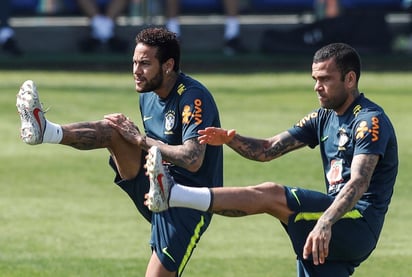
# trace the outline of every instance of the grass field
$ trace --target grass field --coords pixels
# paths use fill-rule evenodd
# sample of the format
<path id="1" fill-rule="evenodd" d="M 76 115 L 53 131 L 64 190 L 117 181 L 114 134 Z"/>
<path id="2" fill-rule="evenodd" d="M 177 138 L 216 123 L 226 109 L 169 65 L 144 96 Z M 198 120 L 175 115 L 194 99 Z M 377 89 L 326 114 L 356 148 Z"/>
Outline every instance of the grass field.
<path id="1" fill-rule="evenodd" d="M 30 146 L 24 144 L 19 137 L 19 118 L 15 109 L 15 96 L 21 83 L 27 79 L 36 80 L 44 107 L 50 107 L 47 117 L 52 121 L 63 124 L 75 121 L 95 120 L 110 112 L 123 112 L 140 124 L 136 95 L 130 73 L 113 73 L 0 71 L 0 90 L 1 143 L 0 160 L 0 276 L 12 277 L 101 276 L 143 276 L 150 252 L 148 244 L 150 227 L 137 212 L 128 197 L 112 183 L 113 174 L 107 163 L 107 150 L 79 151 L 63 146 L 52 145 Z M 356 271 L 354 276 L 410 276 L 412 256 L 412 240 L 408 233 L 412 228 L 412 191 L 409 184 L 412 179 L 412 132 L 410 128 L 412 94 L 412 73 L 382 73 L 364 72 L 360 86 L 367 96 L 383 106 L 391 118 L 397 131 L 400 156 L 400 170 L 392 203 L 378 247 L 370 258 Z M 213 92 L 221 112 L 222 125 L 227 128 L 236 128 L 239 133 L 260 137 L 270 136 L 289 127 L 318 105 L 309 73 L 249 74 L 245 75 L 213 74 L 194 74 Z M 294 255 L 287 237 L 279 223 L 267 214 L 242 218 L 227 218 L 216 216 L 211 226 L 202 239 L 186 269 L 185 276 L 207 277 L 256 276 L 296 276 Z M 269 163 L 258 163 L 244 160 L 225 147 L 225 186 L 248 185 L 268 180 L 324 190 L 318 150 L 305 149 Z"/>

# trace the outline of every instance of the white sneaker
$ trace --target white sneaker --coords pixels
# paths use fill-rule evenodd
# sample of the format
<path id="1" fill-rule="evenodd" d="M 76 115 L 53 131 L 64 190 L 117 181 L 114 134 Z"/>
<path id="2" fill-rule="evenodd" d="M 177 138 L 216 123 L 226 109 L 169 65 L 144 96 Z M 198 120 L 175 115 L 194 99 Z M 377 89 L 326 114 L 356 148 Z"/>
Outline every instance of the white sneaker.
<path id="1" fill-rule="evenodd" d="M 42 105 L 41 105 L 36 87 L 32 80 L 26 80 L 22 85 L 17 95 L 16 107 L 20 116 L 21 122 L 21 137 L 24 142 L 31 145 L 41 144 L 43 140 L 43 136 L 45 128 L 46 122 Z"/>
<path id="2" fill-rule="evenodd" d="M 169 208 L 169 196 L 170 190 L 174 182 L 167 169 L 163 166 L 161 152 L 156 146 L 152 146 L 148 152 L 148 156 L 146 162 L 146 168 L 150 181 L 150 187 L 147 200 L 148 207 L 150 211 L 157 212 L 161 212 Z"/>

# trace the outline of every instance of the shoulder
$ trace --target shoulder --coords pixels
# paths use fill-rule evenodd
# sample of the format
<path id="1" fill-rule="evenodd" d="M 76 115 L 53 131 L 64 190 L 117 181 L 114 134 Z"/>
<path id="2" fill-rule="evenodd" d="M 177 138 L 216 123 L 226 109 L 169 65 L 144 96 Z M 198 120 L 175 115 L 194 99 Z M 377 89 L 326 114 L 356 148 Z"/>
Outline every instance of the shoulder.
<path id="1" fill-rule="evenodd" d="M 296 126 L 301 127 L 302 127 L 305 125 L 309 124 L 309 122 L 316 122 L 322 120 L 329 117 L 334 114 L 332 110 L 330 110 L 322 108 L 318 108 L 310 112 L 301 118 L 296 124 Z"/>
<path id="2" fill-rule="evenodd" d="M 354 115 L 359 116 L 371 114 L 375 114 L 379 113 L 380 114 L 384 114 L 383 108 L 376 103 L 369 99 L 365 97 L 363 93 L 361 93 L 357 102 L 353 109 Z"/>
<path id="3" fill-rule="evenodd" d="M 186 75 L 181 75 L 175 87 L 177 95 L 179 96 L 181 103 L 194 102 L 200 102 L 207 105 L 216 105 L 212 94 L 203 84 L 196 80 Z"/>
<path id="4" fill-rule="evenodd" d="M 199 81 L 181 72 L 177 81 L 177 85 L 176 88 L 179 95 L 183 95 L 189 93 L 204 93 L 208 94 L 210 93 L 208 89 Z"/>
<path id="5" fill-rule="evenodd" d="M 366 121 L 370 122 L 370 124 L 376 123 L 380 121 L 384 121 L 390 123 L 390 121 L 383 108 L 374 102 L 366 98 L 363 98 L 358 104 L 355 108 L 355 120 L 359 122 Z"/>

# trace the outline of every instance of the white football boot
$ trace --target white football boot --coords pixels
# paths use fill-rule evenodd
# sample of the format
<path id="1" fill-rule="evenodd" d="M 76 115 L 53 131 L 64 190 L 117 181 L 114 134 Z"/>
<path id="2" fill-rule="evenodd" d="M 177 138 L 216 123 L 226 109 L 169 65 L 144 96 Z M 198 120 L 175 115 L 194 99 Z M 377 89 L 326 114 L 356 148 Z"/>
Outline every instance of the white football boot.
<path id="1" fill-rule="evenodd" d="M 22 85 L 17 95 L 16 107 L 20 116 L 21 122 L 21 129 L 20 131 L 22 140 L 26 143 L 32 145 L 41 144 L 43 140 L 43 135 L 45 130 L 46 124 L 46 120 L 44 114 L 43 108 L 40 102 L 38 93 L 35 85 L 32 80 L 26 80 Z"/>
<path id="2" fill-rule="evenodd" d="M 150 187 L 147 200 L 147 205 L 149 209 L 154 212 L 161 212 L 169 208 L 169 194 L 174 182 L 168 171 L 165 167 L 162 162 L 162 158 L 160 150 L 156 146 L 152 146 L 149 150 L 146 162 L 146 169 L 149 177 L 150 183 Z"/>

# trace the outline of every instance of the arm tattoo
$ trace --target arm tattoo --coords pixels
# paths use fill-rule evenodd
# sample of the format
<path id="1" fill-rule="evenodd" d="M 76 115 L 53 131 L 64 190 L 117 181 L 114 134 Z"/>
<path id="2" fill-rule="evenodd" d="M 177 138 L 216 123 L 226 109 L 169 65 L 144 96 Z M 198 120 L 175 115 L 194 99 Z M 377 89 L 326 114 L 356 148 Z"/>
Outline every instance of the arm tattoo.
<path id="1" fill-rule="evenodd" d="M 236 135 L 232 141 L 229 145 L 230 147 L 242 156 L 249 159 L 254 160 L 258 160 L 258 158 L 260 154 L 259 152 L 262 148 L 263 141 L 255 139 L 253 139 Z"/>
<path id="2" fill-rule="evenodd" d="M 174 146 L 169 149 L 164 148 L 162 152 L 164 159 L 176 165 L 187 169 L 191 167 L 199 167 L 203 162 L 205 154 L 206 149 L 206 145 L 203 145 L 198 142 L 197 138 L 193 138 L 184 142 L 184 144 L 179 146 Z"/>
<path id="3" fill-rule="evenodd" d="M 191 151 L 186 151 L 182 157 L 181 161 L 187 164 L 192 165 L 196 163 L 200 156 L 203 159 L 205 152 L 205 147 L 199 143 L 198 139 L 197 138 L 193 138 L 186 142 L 191 145 L 190 150 Z"/>
<path id="4" fill-rule="evenodd" d="M 345 213 L 349 211 L 354 207 L 357 202 L 367 190 L 374 171 L 379 159 L 379 155 L 367 155 L 363 154 L 361 155 L 356 155 L 352 161 L 351 170 L 351 178 L 345 185 L 339 193 L 336 198 L 332 205 L 326 210 L 323 216 L 324 220 L 332 224 L 341 218 Z"/>
<path id="5" fill-rule="evenodd" d="M 305 144 L 297 140 L 287 132 L 283 132 L 269 139 L 257 139 L 236 135 L 232 141 L 228 145 L 234 150 L 242 156 L 248 159 L 259 161 L 266 161 L 274 159 L 293 150 L 297 149 L 304 146 Z"/>
<path id="6" fill-rule="evenodd" d="M 272 159 L 276 158 L 289 152 L 295 149 L 302 148 L 305 144 L 297 140 L 287 132 L 284 132 L 275 137 L 276 139 L 268 149 L 265 154 L 266 157 Z"/>

